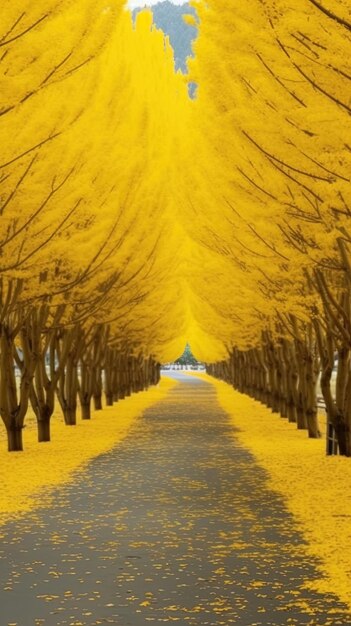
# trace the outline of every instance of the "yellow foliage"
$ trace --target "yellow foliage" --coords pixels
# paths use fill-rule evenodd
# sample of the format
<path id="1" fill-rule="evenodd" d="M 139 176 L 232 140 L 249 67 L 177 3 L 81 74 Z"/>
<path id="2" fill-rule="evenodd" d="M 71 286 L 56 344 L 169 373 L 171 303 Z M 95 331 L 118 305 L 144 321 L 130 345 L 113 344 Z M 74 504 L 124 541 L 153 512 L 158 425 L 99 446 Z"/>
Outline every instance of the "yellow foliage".
<path id="1" fill-rule="evenodd" d="M 189 77 L 176 73 L 169 39 L 154 27 L 150 10 L 138 13 L 134 24 L 122 1 L 83 0 L 78 7 L 69 0 L 30 3 L 24 0 L 4 1 L 0 9 L 0 36 L 1 62 L 0 89 L 1 274 L 9 281 L 23 279 L 22 303 L 49 302 L 53 309 L 65 305 L 65 323 L 108 324 L 114 342 L 124 340 L 137 351 L 164 361 L 179 355 L 188 340 L 199 358 L 208 361 L 223 360 L 234 345 L 244 350 L 260 343 L 263 330 L 275 331 L 277 316 L 293 314 L 306 323 L 321 307 L 319 295 L 306 281 L 306 274 L 320 266 L 340 270 L 340 254 L 336 244 L 341 235 L 349 242 L 350 170 L 351 162 L 348 90 L 350 46 L 347 2 L 330 3 L 330 10 L 306 0 L 297 7 L 289 0 L 277 0 L 272 3 L 253 0 L 230 7 L 225 0 L 194 2 L 199 17 L 185 16 L 186 23 L 200 25 Z M 187 80 L 195 80 L 199 88 L 195 100 L 188 98 Z"/>
<path id="2" fill-rule="evenodd" d="M 218 340 L 225 333 L 228 341 L 241 348 L 260 343 L 260 332 L 275 325 L 276 311 L 294 314 L 303 319 L 311 319 L 311 312 L 320 306 L 317 293 L 309 300 L 310 288 L 306 282 L 306 270 L 313 270 L 317 263 L 324 267 L 337 267 L 341 264 L 336 242 L 342 231 L 349 240 L 348 209 L 350 202 L 350 105 L 345 97 L 346 77 L 349 73 L 350 38 L 345 9 L 337 4 L 324 11 L 320 4 L 302 1 L 297 8 L 288 0 L 270 3 L 251 0 L 243 5 L 230 6 L 223 0 L 194 3 L 199 13 L 200 34 L 195 44 L 196 57 L 191 63 L 191 78 L 198 82 L 198 96 L 190 110 L 193 144 L 186 140 L 182 146 L 184 157 L 194 165 L 186 174 L 182 191 L 181 209 L 188 234 L 204 248 L 203 278 L 207 303 L 226 317 L 227 327 L 221 322 L 216 323 Z M 214 315 L 198 310 L 198 318 L 202 326 L 209 326 Z M 228 302 L 237 314 L 233 317 L 227 312 Z M 228 283 L 234 286 L 235 297 L 228 288 Z M 211 260 L 209 249 L 219 258 Z"/>

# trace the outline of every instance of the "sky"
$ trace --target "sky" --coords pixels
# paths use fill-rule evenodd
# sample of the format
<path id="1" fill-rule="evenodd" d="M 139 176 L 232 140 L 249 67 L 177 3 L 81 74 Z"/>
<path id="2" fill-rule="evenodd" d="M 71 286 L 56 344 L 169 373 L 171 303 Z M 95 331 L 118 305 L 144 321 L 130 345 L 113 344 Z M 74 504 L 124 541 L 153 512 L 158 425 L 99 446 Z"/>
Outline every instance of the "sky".
<path id="1" fill-rule="evenodd" d="M 137 7 L 144 7 L 145 5 L 149 6 L 155 4 L 163 0 L 128 0 L 127 4 L 129 8 L 133 9 Z M 180 5 L 183 4 L 188 0 L 169 0 L 174 4 Z"/>

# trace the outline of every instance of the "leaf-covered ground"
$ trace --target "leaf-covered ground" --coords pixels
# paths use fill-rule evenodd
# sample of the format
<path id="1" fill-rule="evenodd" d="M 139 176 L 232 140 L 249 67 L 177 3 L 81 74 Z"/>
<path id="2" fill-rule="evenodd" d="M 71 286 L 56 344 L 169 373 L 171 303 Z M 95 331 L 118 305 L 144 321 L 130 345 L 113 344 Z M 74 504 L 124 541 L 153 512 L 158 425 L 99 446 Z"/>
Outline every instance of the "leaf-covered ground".
<path id="1" fill-rule="evenodd" d="M 48 443 L 37 443 L 36 421 L 33 415 L 29 415 L 24 432 L 24 452 L 8 453 L 4 428 L 0 433 L 0 525 L 14 517 L 50 501 L 50 487 L 74 479 L 74 472 L 86 464 L 92 458 L 110 449 L 127 435 L 134 421 L 144 410 L 163 397 L 175 383 L 170 378 L 162 380 L 159 386 L 133 395 L 114 405 L 94 413 L 91 421 L 82 421 L 78 418 L 76 427 L 67 427 L 64 423 L 62 415 L 58 407 L 52 419 L 52 441 Z"/>
<path id="2" fill-rule="evenodd" d="M 134 422 L 127 435 L 117 446 L 98 456 L 75 474 L 75 480 L 53 490 L 50 503 L 2 527 L 0 603 L 3 624 L 7 626 L 93 626 L 107 623 L 123 626 L 144 626 L 149 623 L 177 622 L 181 626 L 215 626 L 237 624 L 243 626 L 324 625 L 349 624 L 351 619 L 335 595 L 311 590 L 306 584 L 319 578 L 316 559 L 312 557 L 295 521 L 281 496 L 271 488 L 267 474 L 240 442 L 228 414 L 219 407 L 214 386 L 198 379 L 180 376 L 181 382 L 170 391 L 167 397 L 146 410 L 142 418 Z"/>
<path id="3" fill-rule="evenodd" d="M 314 440 L 308 439 L 305 431 L 298 431 L 294 425 L 281 418 L 259 403 L 236 391 L 225 383 L 203 375 L 204 379 L 209 380 L 216 387 L 218 401 L 230 416 L 232 425 L 238 430 L 235 436 L 254 456 L 259 465 L 268 472 L 270 487 L 283 496 L 286 505 L 295 518 L 307 542 L 306 551 L 311 557 L 320 559 L 320 569 L 324 577 L 316 581 L 313 586 L 322 591 L 334 590 L 351 608 L 351 459 L 338 456 L 327 457 L 325 451 L 326 445 L 325 438 Z M 325 431 L 325 416 L 320 416 L 321 429 Z"/>

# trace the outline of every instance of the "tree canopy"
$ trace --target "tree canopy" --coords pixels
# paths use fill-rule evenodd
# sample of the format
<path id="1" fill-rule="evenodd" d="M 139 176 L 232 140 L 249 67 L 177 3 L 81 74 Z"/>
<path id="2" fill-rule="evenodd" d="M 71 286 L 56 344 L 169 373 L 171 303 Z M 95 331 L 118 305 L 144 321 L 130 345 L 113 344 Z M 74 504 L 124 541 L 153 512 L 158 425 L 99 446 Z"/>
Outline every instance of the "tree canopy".
<path id="1" fill-rule="evenodd" d="M 53 351 L 51 382 L 55 388 L 61 379 L 61 403 L 67 402 L 63 373 L 71 357 L 72 365 L 95 363 L 110 351 L 138 367 L 177 359 L 188 341 L 197 359 L 218 365 L 230 380 L 240 371 L 237 385 L 262 397 L 267 394 L 296 420 L 294 412 L 300 401 L 300 425 L 317 437 L 315 389 L 320 367 L 324 370 L 321 384 L 330 416 L 346 454 L 351 454 L 351 400 L 350 383 L 351 334 L 350 189 L 351 144 L 349 88 L 351 72 L 349 8 L 345 0 L 301 0 L 297 8 L 290 0 L 254 0 L 229 6 L 224 0 L 195 1 L 188 22 L 200 25 L 188 76 L 176 72 L 169 39 L 153 25 L 151 11 L 141 11 L 134 20 L 122 1 L 83 0 L 77 9 L 70 0 L 4 1 L 0 9 L 1 274 L 0 301 L 2 374 L 1 378 L 2 416 L 7 428 L 21 428 L 29 399 L 40 404 L 39 357 Z M 336 397 L 330 396 L 330 373 L 337 352 L 339 363 Z M 9 364 L 14 358 L 24 378 L 19 398 Z M 188 82 L 198 84 L 197 98 L 188 97 Z M 85 382 L 76 376 L 77 389 L 82 392 Z M 55 370 L 57 358 L 64 365 Z M 243 381 L 242 371 L 252 373 Z"/>

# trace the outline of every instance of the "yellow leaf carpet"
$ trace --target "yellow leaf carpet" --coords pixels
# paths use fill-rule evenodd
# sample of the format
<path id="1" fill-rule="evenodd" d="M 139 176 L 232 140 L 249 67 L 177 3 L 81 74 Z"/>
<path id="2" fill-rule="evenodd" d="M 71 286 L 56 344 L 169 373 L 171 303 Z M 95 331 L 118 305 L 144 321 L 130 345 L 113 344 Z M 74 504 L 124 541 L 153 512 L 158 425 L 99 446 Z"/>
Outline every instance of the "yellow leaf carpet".
<path id="1" fill-rule="evenodd" d="M 69 483 L 56 486 L 42 506 L 2 526 L 0 602 L 3 624 L 21 626 L 91 626 L 107 623 L 123 626 L 144 626 L 148 623 L 176 622 L 183 626 L 230 626 L 263 626 L 302 625 L 331 626 L 351 623 L 351 617 L 332 589 L 324 593 L 309 587 L 321 577 L 316 556 L 312 556 L 295 518 L 287 508 L 285 498 L 272 488 L 268 474 L 245 448 L 231 419 L 218 403 L 215 386 L 199 379 L 177 375 L 178 382 L 160 402 L 154 403 L 132 424 L 123 440 L 111 446 L 76 471 Z M 90 437 L 94 438 L 94 429 L 91 423 Z"/>

